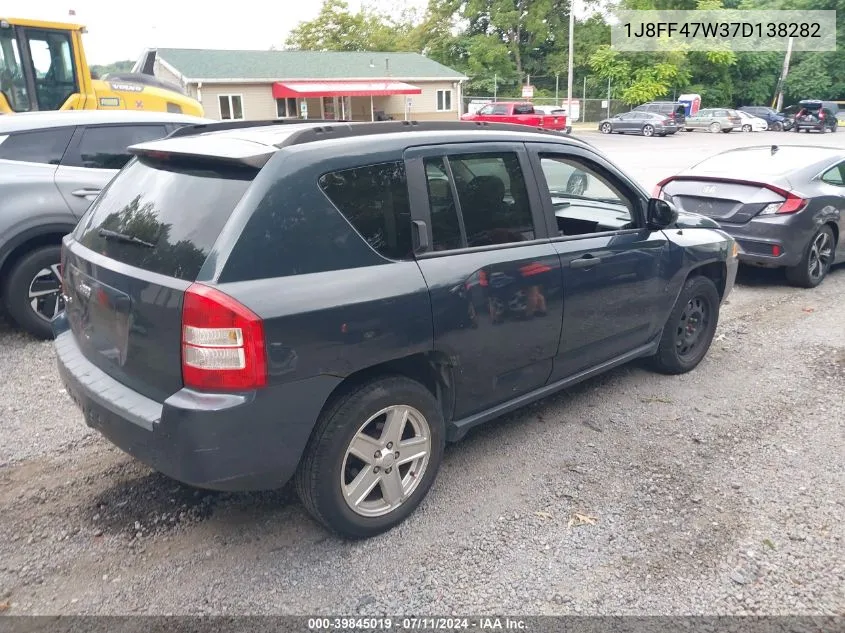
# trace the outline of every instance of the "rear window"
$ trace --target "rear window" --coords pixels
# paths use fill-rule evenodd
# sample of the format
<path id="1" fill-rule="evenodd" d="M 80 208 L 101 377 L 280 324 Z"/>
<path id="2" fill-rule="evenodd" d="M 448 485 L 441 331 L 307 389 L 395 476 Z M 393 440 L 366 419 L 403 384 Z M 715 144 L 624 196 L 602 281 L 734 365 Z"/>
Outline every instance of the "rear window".
<path id="1" fill-rule="evenodd" d="M 763 176 L 773 176 L 782 175 L 818 161 L 819 159 L 818 149 L 811 147 L 782 147 L 772 155 L 770 147 L 758 149 L 734 151 L 716 155 L 706 159 L 692 168 L 691 173 L 732 175 L 733 177 L 754 179 Z"/>
<path id="2" fill-rule="evenodd" d="M 249 170 L 209 169 L 155 165 L 137 159 L 119 173 L 106 190 L 93 204 L 75 232 L 75 236 L 81 244 L 114 260 L 160 274 L 191 281 L 196 278 L 209 252 L 235 207 L 246 192 L 256 172 Z"/>
<path id="3" fill-rule="evenodd" d="M 45 130 L 22 132 L 12 134 L 8 136 L 0 136 L 0 159 L 58 165 L 62 159 L 75 129 L 71 127 Z"/>

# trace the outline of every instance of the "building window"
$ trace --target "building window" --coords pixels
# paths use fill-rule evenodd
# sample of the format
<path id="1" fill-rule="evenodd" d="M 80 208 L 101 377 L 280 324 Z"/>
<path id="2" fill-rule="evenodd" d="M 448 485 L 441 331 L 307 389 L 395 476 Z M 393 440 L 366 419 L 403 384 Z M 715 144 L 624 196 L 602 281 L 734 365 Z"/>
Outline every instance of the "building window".
<path id="1" fill-rule="evenodd" d="M 437 111 L 452 111 L 452 90 L 437 90 Z"/>
<path id="2" fill-rule="evenodd" d="M 296 98 L 276 98 L 277 112 L 277 118 L 296 118 L 299 116 L 297 102 Z"/>
<path id="3" fill-rule="evenodd" d="M 241 95 L 219 95 L 219 103 L 221 120 L 243 120 L 244 118 L 242 99 Z"/>

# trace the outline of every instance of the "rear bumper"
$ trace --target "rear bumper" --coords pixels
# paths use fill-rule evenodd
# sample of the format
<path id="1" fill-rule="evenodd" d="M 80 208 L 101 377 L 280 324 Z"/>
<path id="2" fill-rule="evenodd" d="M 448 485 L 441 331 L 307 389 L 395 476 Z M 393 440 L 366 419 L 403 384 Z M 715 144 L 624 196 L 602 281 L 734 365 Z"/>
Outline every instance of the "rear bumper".
<path id="1" fill-rule="evenodd" d="M 265 490 L 282 487 L 293 475 L 322 406 L 340 379 L 332 377 L 319 377 L 244 394 L 207 394 L 183 388 L 161 404 L 130 389 L 101 370 L 84 356 L 67 324 L 63 313 L 54 320 L 55 344 L 59 373 L 65 388 L 83 412 L 86 424 L 98 431 L 117 447 L 156 470 L 176 480 L 196 487 L 227 491 Z"/>
<path id="2" fill-rule="evenodd" d="M 799 263 L 804 254 L 804 250 L 815 229 L 814 225 L 804 228 L 792 222 L 787 223 L 783 218 L 772 217 L 763 219 L 753 219 L 744 225 L 733 225 L 726 223 L 719 223 L 719 228 L 737 241 L 740 249 L 739 259 L 740 263 L 773 267 L 793 266 Z M 779 254 L 775 255 L 775 247 L 779 248 Z"/>

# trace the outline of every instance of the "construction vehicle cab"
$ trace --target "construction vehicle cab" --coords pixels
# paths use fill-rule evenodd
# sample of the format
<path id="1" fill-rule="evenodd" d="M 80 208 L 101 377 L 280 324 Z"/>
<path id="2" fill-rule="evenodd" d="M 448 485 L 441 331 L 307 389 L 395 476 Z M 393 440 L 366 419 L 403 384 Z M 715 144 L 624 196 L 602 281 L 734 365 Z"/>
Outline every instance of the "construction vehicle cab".
<path id="1" fill-rule="evenodd" d="M 162 81 L 152 76 L 136 74 L 106 75 L 103 79 L 93 77 L 88 66 L 82 44 L 82 34 L 86 31 L 82 25 L 0 17 L 0 114 L 36 111 L 69 110 L 137 110 L 162 111 L 199 116 L 204 114 L 201 104 L 185 94 L 180 87 Z"/>

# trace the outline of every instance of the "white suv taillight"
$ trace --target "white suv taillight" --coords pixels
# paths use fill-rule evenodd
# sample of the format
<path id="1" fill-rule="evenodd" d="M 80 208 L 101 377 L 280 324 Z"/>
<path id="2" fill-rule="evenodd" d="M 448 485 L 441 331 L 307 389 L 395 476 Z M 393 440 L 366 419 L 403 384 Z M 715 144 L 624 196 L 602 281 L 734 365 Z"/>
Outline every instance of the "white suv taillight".
<path id="1" fill-rule="evenodd" d="M 192 284 L 185 293 L 182 312 L 182 373 L 185 386 L 202 390 L 244 391 L 264 387 L 267 382 L 267 365 L 263 322 L 258 316 L 229 296 L 213 288 L 199 284 Z"/>

